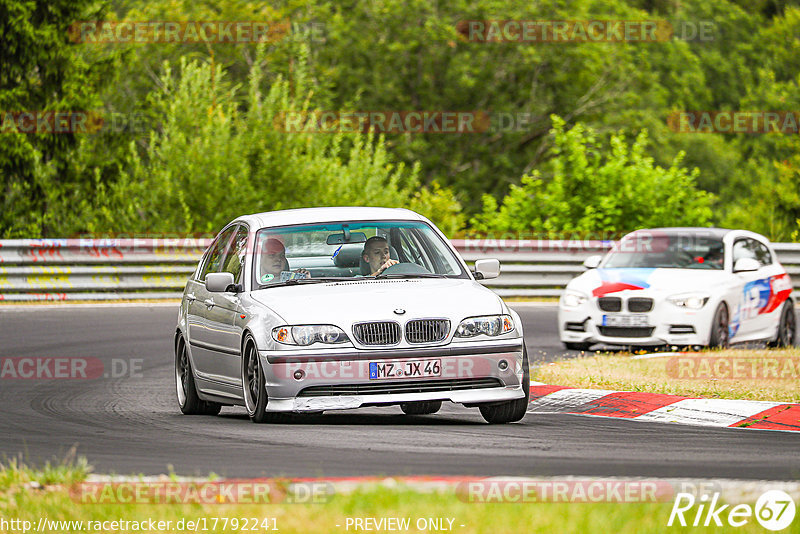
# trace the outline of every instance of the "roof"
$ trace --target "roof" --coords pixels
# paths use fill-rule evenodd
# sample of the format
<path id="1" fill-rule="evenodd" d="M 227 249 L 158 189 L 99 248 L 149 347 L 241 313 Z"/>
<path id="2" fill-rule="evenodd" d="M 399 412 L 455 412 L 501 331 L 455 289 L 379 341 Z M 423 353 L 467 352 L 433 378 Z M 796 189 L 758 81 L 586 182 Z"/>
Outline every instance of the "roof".
<path id="1" fill-rule="evenodd" d="M 628 234 L 624 237 L 632 236 L 633 234 L 649 232 L 654 234 L 675 235 L 700 234 L 705 237 L 709 237 L 721 239 L 727 234 L 734 231 L 730 229 L 701 227 L 660 227 L 662 228 L 639 229 Z"/>
<path id="2" fill-rule="evenodd" d="M 266 227 L 302 224 L 324 223 L 357 220 L 404 220 L 425 221 L 424 217 L 410 210 L 401 208 L 367 207 L 320 207 L 318 208 L 305 208 L 273 211 L 241 216 L 236 220 L 245 221 L 256 227 Z"/>

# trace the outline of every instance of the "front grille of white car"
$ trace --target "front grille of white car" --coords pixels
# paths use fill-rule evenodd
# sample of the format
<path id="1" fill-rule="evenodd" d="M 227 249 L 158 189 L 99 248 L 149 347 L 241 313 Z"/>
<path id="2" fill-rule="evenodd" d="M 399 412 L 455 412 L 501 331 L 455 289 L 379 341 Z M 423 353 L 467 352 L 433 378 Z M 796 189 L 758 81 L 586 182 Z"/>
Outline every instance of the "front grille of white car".
<path id="1" fill-rule="evenodd" d="M 407 341 L 412 344 L 436 342 L 444 340 L 448 335 L 450 327 L 450 321 L 446 319 L 419 319 L 406 322 L 405 335 Z"/>
<path id="2" fill-rule="evenodd" d="M 369 346 L 390 345 L 395 345 L 399 343 L 401 335 L 400 324 L 390 321 L 384 322 L 371 322 L 357 323 L 353 325 L 353 332 L 357 341 L 363 345 Z"/>
<path id="3" fill-rule="evenodd" d="M 648 312 L 652 310 L 654 302 L 652 298 L 642 298 L 637 297 L 633 298 L 629 298 L 627 302 L 627 307 L 630 312 Z"/>
<path id="4" fill-rule="evenodd" d="M 603 311 L 612 312 L 617 312 L 621 311 L 622 307 L 622 302 L 621 298 L 617 297 L 600 297 L 598 300 L 598 304 L 599 308 Z"/>

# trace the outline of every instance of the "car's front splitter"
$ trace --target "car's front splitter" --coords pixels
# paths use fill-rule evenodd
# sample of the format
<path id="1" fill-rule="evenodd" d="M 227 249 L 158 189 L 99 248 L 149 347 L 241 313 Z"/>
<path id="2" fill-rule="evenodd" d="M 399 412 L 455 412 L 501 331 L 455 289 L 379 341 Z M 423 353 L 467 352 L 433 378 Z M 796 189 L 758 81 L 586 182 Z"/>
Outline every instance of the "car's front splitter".
<path id="1" fill-rule="evenodd" d="M 391 394 L 326 396 L 316 397 L 298 397 L 282 399 L 270 398 L 266 411 L 285 412 L 289 411 L 298 412 L 310 412 L 353 409 L 373 405 L 390 405 L 408 402 L 431 401 L 441 400 L 464 404 L 473 404 L 499 402 L 518 399 L 524 396 L 521 386 L 517 385 L 483 389 L 479 390 Z"/>

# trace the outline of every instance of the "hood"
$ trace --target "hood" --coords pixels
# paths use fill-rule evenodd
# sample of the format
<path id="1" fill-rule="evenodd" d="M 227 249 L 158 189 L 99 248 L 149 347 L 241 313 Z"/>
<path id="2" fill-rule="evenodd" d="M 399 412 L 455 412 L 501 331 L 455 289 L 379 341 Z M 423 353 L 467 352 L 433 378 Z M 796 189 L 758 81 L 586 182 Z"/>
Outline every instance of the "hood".
<path id="1" fill-rule="evenodd" d="M 267 288 L 255 291 L 251 295 L 257 301 L 269 307 L 289 324 L 333 324 L 346 327 L 354 322 L 376 320 L 406 320 L 416 318 L 449 318 L 453 323 L 470 316 L 503 313 L 502 300 L 490 290 L 471 280 L 463 279 L 407 279 L 402 280 L 369 280 L 313 284 L 285 287 Z M 401 315 L 393 313 L 397 309 L 402 309 L 406 312 Z"/>
<path id="2" fill-rule="evenodd" d="M 623 291 L 644 291 L 651 293 L 670 295 L 680 293 L 696 291 L 709 291 L 714 287 L 724 283 L 730 275 L 727 271 L 717 270 L 703 270 L 664 268 L 599 268 L 589 270 L 571 281 L 568 285 L 568 289 L 573 289 L 594 297 L 598 297 Z"/>

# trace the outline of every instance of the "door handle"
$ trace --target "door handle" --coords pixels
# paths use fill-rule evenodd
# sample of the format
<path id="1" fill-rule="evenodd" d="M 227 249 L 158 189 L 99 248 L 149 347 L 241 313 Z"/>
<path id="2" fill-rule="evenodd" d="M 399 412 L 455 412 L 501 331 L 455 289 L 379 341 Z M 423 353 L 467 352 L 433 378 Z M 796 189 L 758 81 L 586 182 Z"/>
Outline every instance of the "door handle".
<path id="1" fill-rule="evenodd" d="M 204 300 L 204 303 L 209 309 L 214 307 L 215 305 L 215 301 L 214 303 L 213 299 L 209 298 L 209 299 Z"/>
<path id="2" fill-rule="evenodd" d="M 186 298 L 189 303 L 193 302 L 196 300 L 196 296 L 192 293 L 190 293 L 186 295 Z"/>

